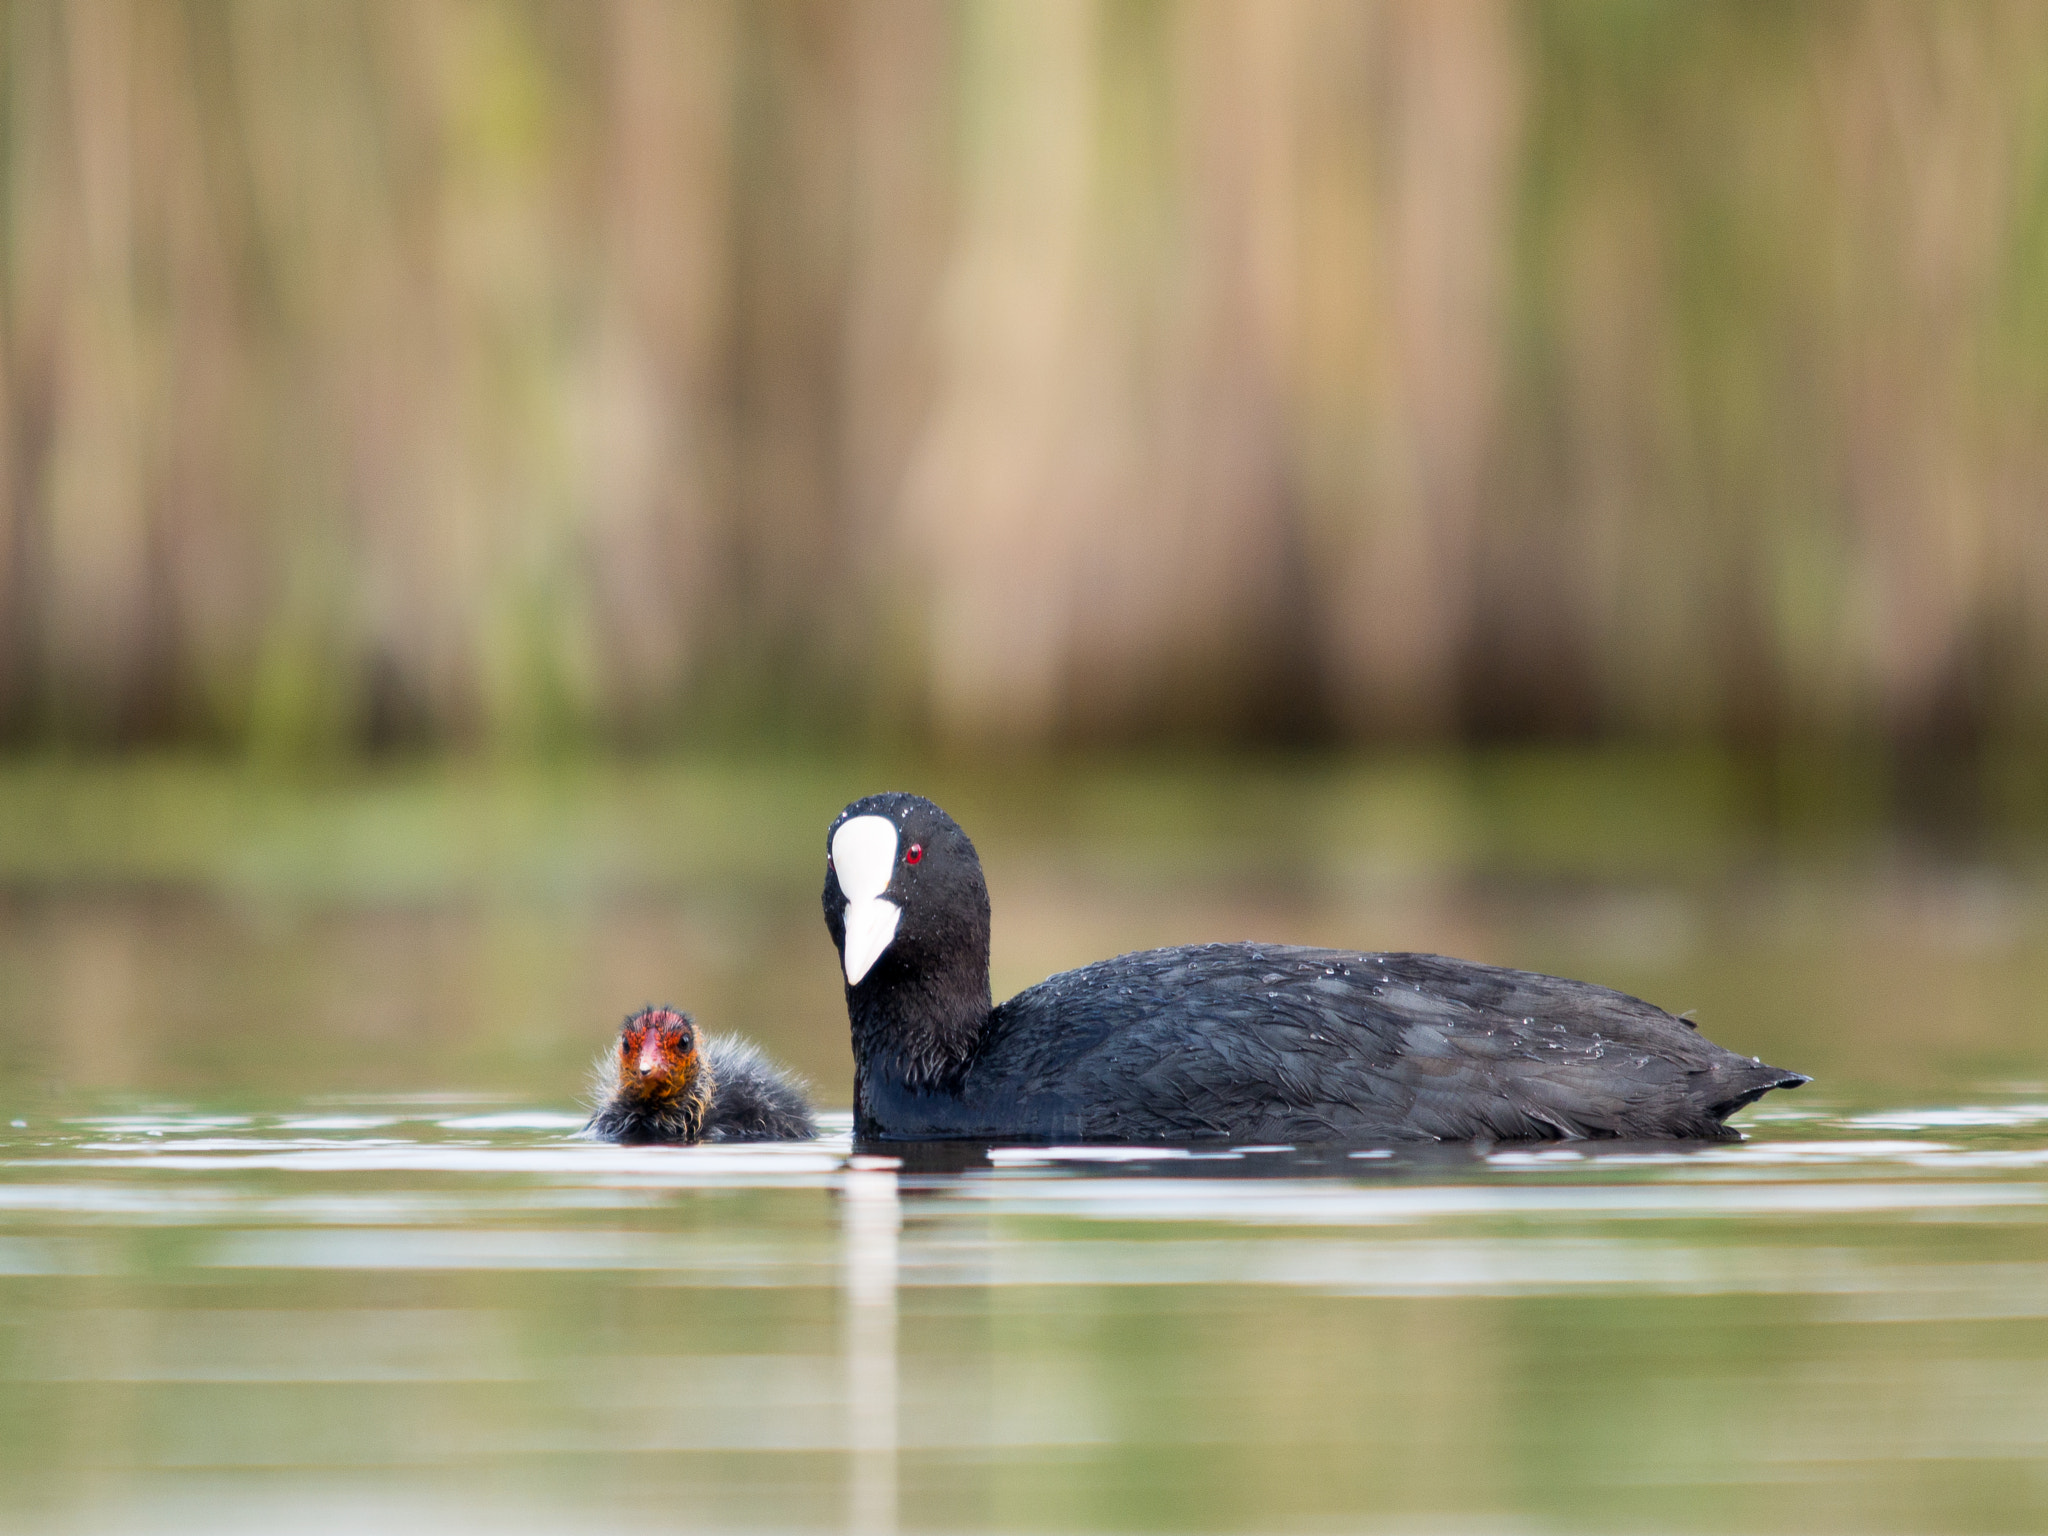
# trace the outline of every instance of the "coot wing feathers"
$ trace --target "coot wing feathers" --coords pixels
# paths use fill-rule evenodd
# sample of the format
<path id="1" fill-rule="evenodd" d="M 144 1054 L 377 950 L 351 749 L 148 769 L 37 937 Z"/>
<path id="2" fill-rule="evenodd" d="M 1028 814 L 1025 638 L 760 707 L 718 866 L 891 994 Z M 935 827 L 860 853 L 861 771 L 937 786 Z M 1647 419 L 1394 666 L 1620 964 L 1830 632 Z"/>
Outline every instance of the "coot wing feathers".
<path id="1" fill-rule="evenodd" d="M 817 1132 L 805 1092 L 798 1080 L 774 1065 L 757 1046 L 733 1036 L 705 1036 L 703 1046 L 716 1086 L 703 1129 L 704 1140 L 749 1141 L 808 1139 Z"/>
<path id="2" fill-rule="evenodd" d="M 1722 1136 L 1721 1119 L 1770 1088 L 1804 1080 L 1719 1048 L 1664 1010 L 1604 987 L 1425 955 L 1376 955 L 1278 946 L 1209 945 L 1125 955 L 1052 978 L 999 1006 L 963 1087 L 971 1100 L 976 1079 L 1004 1084 L 1005 1123 L 1015 1128 L 1019 1101 L 1037 1106 L 1030 1119 L 1042 1134 L 1115 1139 L 1179 1139 L 1196 1133 L 1257 1140 L 1552 1139 L 1557 1137 Z"/>

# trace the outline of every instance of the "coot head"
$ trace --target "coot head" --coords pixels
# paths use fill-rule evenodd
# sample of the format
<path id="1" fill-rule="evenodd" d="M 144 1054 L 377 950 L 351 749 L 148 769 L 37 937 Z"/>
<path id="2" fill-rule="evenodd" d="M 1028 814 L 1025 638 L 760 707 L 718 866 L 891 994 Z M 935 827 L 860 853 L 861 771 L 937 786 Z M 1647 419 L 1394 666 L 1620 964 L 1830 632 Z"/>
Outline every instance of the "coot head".
<path id="1" fill-rule="evenodd" d="M 958 1064 L 989 1017 L 989 898 L 980 863 L 971 840 L 941 808 L 920 796 L 887 792 L 848 804 L 829 828 L 822 909 L 842 965 L 858 1058 L 863 1044 L 885 1057 L 913 1084 L 936 1082 Z"/>
<path id="2" fill-rule="evenodd" d="M 691 1016 L 671 1007 L 648 1007 L 628 1017 L 620 1029 L 611 1107 L 624 1116 L 637 1120 L 672 1122 L 688 1131 L 687 1137 L 665 1139 L 693 1139 L 710 1105 L 713 1083 L 700 1051 L 697 1031 Z"/>

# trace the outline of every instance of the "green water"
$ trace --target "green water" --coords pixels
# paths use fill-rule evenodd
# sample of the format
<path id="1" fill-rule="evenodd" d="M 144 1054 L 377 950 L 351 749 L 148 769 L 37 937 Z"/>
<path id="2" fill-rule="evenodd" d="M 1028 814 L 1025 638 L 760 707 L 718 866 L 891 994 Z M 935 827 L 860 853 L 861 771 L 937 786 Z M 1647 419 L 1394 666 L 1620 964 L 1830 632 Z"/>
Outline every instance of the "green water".
<path id="1" fill-rule="evenodd" d="M 986 1167 L 937 1174 L 848 1164 L 844 1134 L 807 1148 L 629 1152 L 568 1143 L 569 1117 L 470 1105 L 361 1101 L 278 1115 L 136 1114 L 14 1128 L 0 1145 L 0 1457 L 10 1530 L 722 1528 L 908 1530 L 1651 1529 L 2001 1531 L 2041 1529 L 2048 1498 L 2048 1103 L 2005 1100 L 1919 1113 L 1826 1111 L 1760 1123 L 1750 1144 L 1694 1155 L 1302 1160 L 1280 1151 L 1109 1164 L 1016 1149 Z"/>
<path id="2" fill-rule="evenodd" d="M 1242 1148 L 1226 1157 L 1039 1150 L 856 1161 L 841 1116 L 818 1144 L 758 1149 L 608 1149 L 572 1140 L 583 1069 L 621 1011 L 660 996 L 760 1038 L 843 1111 L 848 1070 L 838 992 L 815 904 L 823 817 L 868 781 L 724 771 L 533 782 L 434 777 L 280 792 L 201 772 L 0 776 L 0 1531 L 900 1530 L 2009 1532 L 2048 1529 L 2048 889 L 2026 851 L 1936 852 L 1857 836 L 1790 849 L 1729 807 L 1712 775 L 1613 780 L 1605 768 L 1452 780 L 1414 769 L 1176 784 L 1111 775 L 1028 786 L 970 819 L 991 868 L 998 991 L 1124 947 L 1218 936 L 1441 950 L 1592 977 L 1692 1010 L 1716 1039 L 1820 1078 L 1751 1112 L 1741 1146 L 1589 1156 L 1575 1149 L 1389 1156 Z"/>

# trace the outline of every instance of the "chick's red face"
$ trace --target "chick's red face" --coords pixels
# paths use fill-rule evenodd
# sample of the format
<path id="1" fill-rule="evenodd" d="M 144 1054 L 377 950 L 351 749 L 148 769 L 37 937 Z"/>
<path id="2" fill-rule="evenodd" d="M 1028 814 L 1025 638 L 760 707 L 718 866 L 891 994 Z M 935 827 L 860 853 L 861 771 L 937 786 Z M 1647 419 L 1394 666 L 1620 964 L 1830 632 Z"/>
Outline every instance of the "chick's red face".
<path id="1" fill-rule="evenodd" d="M 695 1029 L 688 1017 L 670 1008 L 652 1008 L 635 1015 L 622 1027 L 619 1044 L 619 1073 L 621 1086 L 642 1096 L 664 1098 L 680 1095 L 694 1082 L 698 1067 Z"/>

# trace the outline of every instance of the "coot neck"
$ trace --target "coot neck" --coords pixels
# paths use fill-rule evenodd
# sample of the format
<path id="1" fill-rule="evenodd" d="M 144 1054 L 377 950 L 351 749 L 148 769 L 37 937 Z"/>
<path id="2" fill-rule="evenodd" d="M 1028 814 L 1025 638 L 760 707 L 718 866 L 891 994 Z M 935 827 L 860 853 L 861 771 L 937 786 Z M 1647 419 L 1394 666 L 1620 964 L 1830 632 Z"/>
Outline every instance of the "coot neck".
<path id="1" fill-rule="evenodd" d="M 633 1098 L 619 1094 L 602 1106 L 591 1120 L 590 1129 L 607 1138 L 629 1144 L 680 1142 L 693 1144 L 702 1138 L 717 1083 L 708 1062 L 703 1063 L 693 1084 L 683 1094 L 670 1098 Z"/>
<path id="2" fill-rule="evenodd" d="M 887 956 L 861 984 L 848 990 L 848 1007 L 856 1069 L 856 1106 L 864 1102 L 869 1082 L 889 1082 L 920 1093 L 955 1091 L 978 1050 L 992 1011 L 985 938 L 978 951 L 951 954 L 944 963 L 916 964 L 917 956 Z"/>
<path id="3" fill-rule="evenodd" d="M 717 1089 L 717 1079 L 707 1056 L 700 1056 L 699 1070 L 692 1088 L 679 1106 L 683 1132 L 682 1139 L 692 1142 L 701 1139 Z"/>

